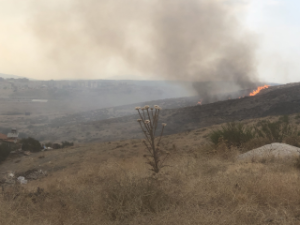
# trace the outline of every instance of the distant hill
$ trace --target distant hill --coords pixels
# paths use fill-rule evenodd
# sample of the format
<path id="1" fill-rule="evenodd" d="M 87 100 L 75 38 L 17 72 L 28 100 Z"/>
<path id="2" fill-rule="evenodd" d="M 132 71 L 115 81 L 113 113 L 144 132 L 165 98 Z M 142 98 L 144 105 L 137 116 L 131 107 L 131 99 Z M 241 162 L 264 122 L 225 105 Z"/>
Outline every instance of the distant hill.
<path id="1" fill-rule="evenodd" d="M 274 86 L 264 90 L 258 95 L 251 97 L 248 96 L 240 99 L 232 99 L 201 105 L 196 105 L 196 98 L 193 106 L 173 108 L 172 106 L 180 105 L 185 106 L 192 102 L 192 98 L 186 98 L 156 101 L 160 106 L 164 106 L 163 102 L 171 101 L 173 104 L 167 104 L 171 109 L 164 109 L 161 113 L 161 121 L 168 124 L 165 133 L 167 135 L 203 128 L 218 124 L 229 122 L 260 118 L 269 116 L 288 115 L 300 112 L 300 98 L 299 94 L 300 88 L 300 84 L 295 83 L 281 86 Z M 136 120 L 139 118 L 133 106 L 131 106 L 134 115 L 130 115 L 116 118 L 112 118 L 96 121 L 82 122 L 79 114 L 73 117 L 73 121 L 68 120 L 66 124 L 58 119 L 52 121 L 45 126 L 39 126 L 31 127 L 26 133 L 40 140 L 55 141 L 70 140 L 80 142 L 107 141 L 128 139 L 133 138 L 142 138 L 140 129 Z M 95 112 L 94 117 L 108 116 L 114 113 L 122 113 L 126 114 L 126 108 L 123 113 L 119 108 L 112 108 Z M 92 118 L 92 113 L 86 117 Z"/>
<path id="2" fill-rule="evenodd" d="M 13 75 L 0 73 L 0 77 L 7 79 L 8 78 L 12 78 L 16 79 L 23 78 L 27 78 L 25 77 L 24 77 Z"/>

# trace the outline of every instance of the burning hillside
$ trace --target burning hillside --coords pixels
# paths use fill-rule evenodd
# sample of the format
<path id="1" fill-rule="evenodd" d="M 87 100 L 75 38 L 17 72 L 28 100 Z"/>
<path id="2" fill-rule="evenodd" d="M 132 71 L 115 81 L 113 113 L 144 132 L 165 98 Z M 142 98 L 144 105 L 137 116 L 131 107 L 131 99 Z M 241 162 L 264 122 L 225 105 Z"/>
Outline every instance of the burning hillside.
<path id="1" fill-rule="evenodd" d="M 210 103 L 214 102 L 218 100 L 223 100 L 238 99 L 236 98 L 240 99 L 245 97 L 248 96 L 250 97 L 255 96 L 261 92 L 262 90 L 267 89 L 271 86 L 269 85 L 262 85 L 264 86 L 259 86 L 254 90 L 251 91 L 249 90 L 250 89 L 241 91 L 242 93 L 243 91 L 242 95 L 240 94 L 237 95 L 238 92 L 235 92 L 228 95 L 230 96 L 215 96 L 215 99 L 213 98 L 212 97 L 213 101 L 210 101 L 206 99 L 205 100 L 201 99 L 201 100 L 197 102 L 197 105 L 201 105 L 206 103 Z"/>
<path id="2" fill-rule="evenodd" d="M 270 87 L 269 85 L 266 85 L 258 87 L 256 90 L 252 90 L 254 91 L 250 93 L 249 96 L 254 96 L 261 92 L 261 90 L 266 89 Z"/>
<path id="3" fill-rule="evenodd" d="M 168 134 L 201 128 L 221 123 L 264 117 L 272 115 L 276 115 L 291 114 L 300 112 L 300 97 L 299 92 L 300 88 L 300 84 L 290 84 L 279 86 L 271 86 L 267 89 L 261 90 L 260 93 L 252 97 L 248 96 L 254 91 L 252 89 L 244 90 L 237 93 L 232 93 L 230 101 L 228 96 L 223 94 L 224 101 L 220 100 L 208 104 L 207 100 L 198 96 L 175 99 L 168 99 L 138 103 L 138 105 L 151 105 L 158 104 L 163 108 L 162 113 L 162 117 L 168 124 Z M 26 132 L 40 140 L 46 137 L 45 141 L 63 140 L 75 138 L 79 142 L 106 141 L 119 139 L 138 138 L 140 133 L 135 123 L 136 116 L 134 108 L 137 104 L 128 105 L 92 111 L 88 113 L 69 115 L 65 117 L 56 118 L 55 120 L 49 120 L 47 125 L 43 126 L 36 126 L 32 127 Z M 50 132 L 48 123 L 55 128 L 55 132 Z M 201 99 L 203 100 L 201 105 L 195 105 Z M 238 96 L 247 96 L 238 100 Z"/>

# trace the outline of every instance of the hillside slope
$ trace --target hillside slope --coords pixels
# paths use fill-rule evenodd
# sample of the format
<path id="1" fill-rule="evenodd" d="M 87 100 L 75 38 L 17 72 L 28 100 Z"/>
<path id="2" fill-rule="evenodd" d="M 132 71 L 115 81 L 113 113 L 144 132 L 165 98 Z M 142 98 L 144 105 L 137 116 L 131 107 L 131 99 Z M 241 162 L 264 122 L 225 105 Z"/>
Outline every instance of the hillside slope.
<path id="1" fill-rule="evenodd" d="M 168 109 L 162 110 L 161 117 L 161 122 L 168 123 L 168 129 L 166 129 L 166 134 L 172 134 L 204 127 L 231 121 L 258 118 L 267 116 L 297 113 L 300 112 L 300 84 L 290 84 L 288 85 L 272 87 L 255 96 L 216 102 L 214 103 L 174 109 Z M 66 140 L 70 140 L 82 142 L 101 141 L 137 138 L 141 138 L 140 134 L 139 127 L 136 121 L 138 115 L 131 115 L 122 117 L 98 121 L 84 122 L 85 123 L 76 122 L 69 124 L 63 125 L 59 123 L 52 125 L 38 127 L 32 128 L 38 139 L 55 141 Z M 134 106 L 132 110 L 134 113 Z"/>

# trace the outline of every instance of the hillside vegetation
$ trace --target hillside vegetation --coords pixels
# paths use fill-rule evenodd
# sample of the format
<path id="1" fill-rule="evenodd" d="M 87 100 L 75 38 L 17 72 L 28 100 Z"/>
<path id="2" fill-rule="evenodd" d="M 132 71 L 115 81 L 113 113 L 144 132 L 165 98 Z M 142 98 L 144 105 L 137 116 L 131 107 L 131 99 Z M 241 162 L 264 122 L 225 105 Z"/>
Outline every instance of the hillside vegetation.
<path id="1" fill-rule="evenodd" d="M 287 161 L 270 159 L 245 163 L 237 161 L 235 156 L 247 148 L 235 145 L 226 146 L 226 142 L 211 143 L 210 136 L 214 131 L 222 130 L 221 124 L 208 128 L 203 128 L 163 137 L 161 147 L 170 152 L 170 157 L 167 163 L 169 167 L 164 168 L 158 175 L 152 175 L 149 166 L 145 164 L 146 160 L 143 156 L 145 151 L 141 140 L 129 140 L 91 144 L 79 145 L 64 149 L 37 153 L 30 156 L 19 158 L 20 162 L 16 163 L 16 159 L 12 158 L 0 165 L 0 170 L 8 172 L 14 168 L 17 175 L 36 168 L 48 171 L 48 176 L 41 179 L 32 180 L 26 185 L 13 185 L 5 186 L 0 195 L 0 224 L 31 225 L 51 225 L 62 224 L 66 225 L 127 224 L 221 224 L 225 225 L 256 224 L 300 224 L 299 170 L 295 165 L 297 158 Z M 243 126 L 251 126 L 265 119 L 275 123 L 281 119 L 277 117 L 245 121 Z M 289 123 L 298 125 L 300 116 L 294 115 L 289 117 Z M 250 144 L 253 140 L 243 141 L 243 146 Z"/>

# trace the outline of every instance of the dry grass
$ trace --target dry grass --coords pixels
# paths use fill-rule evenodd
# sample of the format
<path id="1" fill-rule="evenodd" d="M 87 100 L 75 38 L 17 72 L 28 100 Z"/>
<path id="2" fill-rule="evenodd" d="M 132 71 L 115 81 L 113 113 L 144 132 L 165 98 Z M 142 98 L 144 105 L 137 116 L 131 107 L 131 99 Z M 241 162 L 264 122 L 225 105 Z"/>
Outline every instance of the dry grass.
<path id="1" fill-rule="evenodd" d="M 236 151 L 224 149 L 215 153 L 206 144 L 203 138 L 210 130 L 199 130 L 164 137 L 162 145 L 172 153 L 168 163 L 173 167 L 168 167 L 155 177 L 149 178 L 152 173 L 145 164 L 145 160 L 141 156 L 144 150 L 141 140 L 131 140 L 78 146 L 60 151 L 48 152 L 44 153 L 45 158 L 39 159 L 39 153 L 30 157 L 24 158 L 17 164 L 9 161 L 0 166 L 0 170 L 11 168 L 10 165 L 31 170 L 31 166 L 47 166 L 52 169 L 48 176 L 40 180 L 30 181 L 27 185 L 19 186 L 7 186 L 4 192 L 0 192 L 0 224 L 29 225 L 57 225 L 136 224 L 222 224 L 226 225 L 255 224 L 300 224 L 300 181 L 299 177 L 300 172 L 294 165 L 295 161 L 284 161 L 262 160 L 249 163 L 242 163 L 235 161 Z M 47 160 L 51 160 L 54 164 L 49 164 Z"/>
<path id="2" fill-rule="evenodd" d="M 40 182 L 36 181 L 22 187 L 11 187 L 2 193 L 0 211 L 1 215 L 0 224 L 37 224 L 41 225 L 58 224 L 193 224 L 271 224 L 297 224 L 300 213 L 299 203 L 300 199 L 299 190 L 299 172 L 292 165 L 255 163 L 247 164 L 239 164 L 230 160 L 225 160 L 217 156 L 198 159 L 188 155 L 172 158 L 174 167 L 158 177 L 154 179 L 147 178 L 149 174 L 144 168 L 143 161 L 135 159 L 116 162 L 112 161 L 101 165 L 89 165 L 85 162 L 81 166 L 82 170 L 71 176 L 67 170 L 58 172 Z M 37 191 L 38 187 L 42 188 Z"/>

